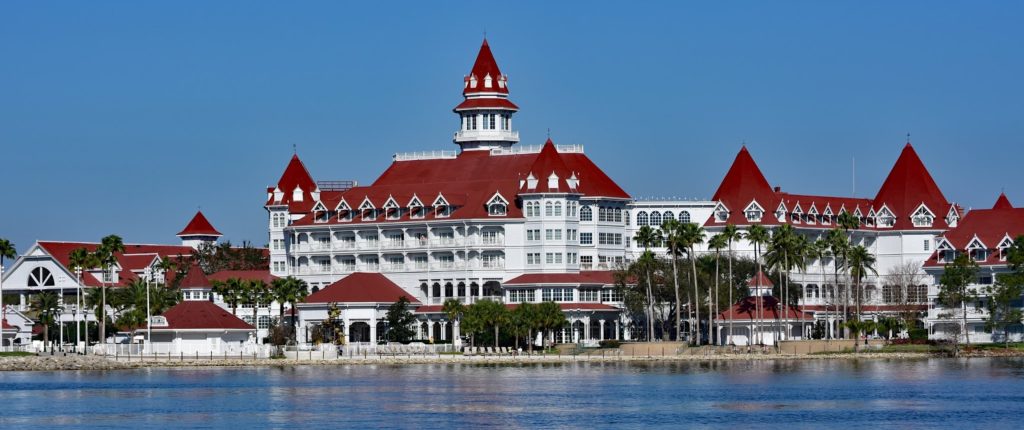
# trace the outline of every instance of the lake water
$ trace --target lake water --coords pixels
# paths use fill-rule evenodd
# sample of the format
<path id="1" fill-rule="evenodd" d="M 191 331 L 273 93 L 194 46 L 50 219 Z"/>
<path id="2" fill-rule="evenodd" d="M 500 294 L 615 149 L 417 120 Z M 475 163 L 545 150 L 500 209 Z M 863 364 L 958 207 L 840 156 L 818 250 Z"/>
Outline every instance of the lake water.
<path id="1" fill-rule="evenodd" d="M 501 366 L 475 365 L 339 366 L 306 366 L 279 368 L 144 369 L 128 371 L 0 372 L 0 428 L 102 427 L 107 428 L 178 427 L 247 429 L 254 428 L 577 428 L 638 427 L 653 428 L 702 427 L 795 428 L 850 427 L 897 428 L 1019 428 L 1023 425 L 1019 413 L 1024 405 L 1024 359 L 933 359 L 908 361 L 870 360 L 623 364 L 584 364 Z"/>

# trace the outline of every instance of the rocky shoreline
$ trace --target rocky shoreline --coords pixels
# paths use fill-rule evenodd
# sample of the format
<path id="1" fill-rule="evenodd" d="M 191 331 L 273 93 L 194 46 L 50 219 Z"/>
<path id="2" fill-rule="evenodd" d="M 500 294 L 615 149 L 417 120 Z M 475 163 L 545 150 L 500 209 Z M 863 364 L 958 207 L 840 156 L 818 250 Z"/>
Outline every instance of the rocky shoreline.
<path id="1" fill-rule="evenodd" d="M 317 359 L 224 359 L 202 360 L 186 359 L 182 360 L 152 359 L 141 361 L 136 356 L 132 362 L 124 359 L 116 360 L 95 356 L 33 356 L 0 358 L 0 371 L 50 371 L 81 370 L 100 371 L 147 368 L 184 367 L 284 367 L 306 365 L 328 366 L 335 365 L 387 365 L 432 364 L 501 365 L 588 363 L 669 363 L 692 362 L 797 360 L 900 360 L 933 358 L 938 356 L 927 353 L 862 353 L 858 354 L 823 354 L 801 355 L 775 354 L 729 354 L 704 356 L 690 355 L 655 356 L 603 356 L 598 355 L 530 356 L 463 356 L 459 355 L 401 356 L 372 356 L 321 360 Z"/>

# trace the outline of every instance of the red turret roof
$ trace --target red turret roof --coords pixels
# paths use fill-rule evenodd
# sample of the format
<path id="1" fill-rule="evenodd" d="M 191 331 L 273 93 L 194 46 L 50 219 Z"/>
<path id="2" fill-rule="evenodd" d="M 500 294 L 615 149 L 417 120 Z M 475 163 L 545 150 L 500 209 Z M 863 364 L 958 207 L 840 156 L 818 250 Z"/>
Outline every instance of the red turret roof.
<path id="1" fill-rule="evenodd" d="M 761 287 L 761 288 L 774 286 L 773 282 L 762 272 L 764 271 L 760 271 L 748 281 L 748 287 Z"/>
<path id="2" fill-rule="evenodd" d="M 180 288 L 211 288 L 212 286 L 205 274 L 198 265 L 192 265 L 186 275 L 182 280 L 179 285 Z"/>
<path id="3" fill-rule="evenodd" d="M 177 234 L 177 236 L 192 236 L 196 235 L 207 236 L 221 236 L 221 233 L 216 230 L 203 214 L 201 211 L 197 211 L 196 215 L 192 219 L 182 231 Z"/>
<path id="4" fill-rule="evenodd" d="M 764 211 L 761 224 L 775 224 L 775 219 L 770 216 L 775 210 L 779 203 L 780 199 L 775 193 L 745 146 L 743 146 L 739 152 L 718 189 L 713 196 L 713 200 L 722 202 L 729 211 L 729 217 L 726 223 L 740 225 L 750 224 L 744 216 L 744 210 L 755 200 Z"/>
<path id="5" fill-rule="evenodd" d="M 536 191 L 559 192 L 570 191 L 566 180 L 570 178 L 573 173 L 566 165 L 559 154 L 555 146 L 549 137 L 528 171 L 538 180 Z M 556 187 L 552 188 L 548 186 L 548 177 L 554 172 L 559 178 Z"/>
<path id="6" fill-rule="evenodd" d="M 945 217 L 947 211 L 951 206 L 927 170 L 910 143 L 908 141 L 896 162 L 876 196 L 873 203 L 874 209 L 878 211 L 887 206 L 896 216 L 896 221 L 892 229 L 910 229 L 914 228 L 910 218 L 914 211 L 923 203 L 935 215 L 934 228 L 946 228 Z"/>
<path id="7" fill-rule="evenodd" d="M 304 302 L 309 303 L 394 303 L 404 296 L 412 303 L 416 304 L 420 303 L 417 299 L 383 275 L 378 273 L 357 272 L 349 275 L 321 290 L 308 296 Z"/>
<path id="8" fill-rule="evenodd" d="M 1001 193 L 999 196 L 992 209 L 1013 209 L 1013 206 L 1005 194 L 1006 193 Z"/>
<path id="9" fill-rule="evenodd" d="M 719 314 L 715 321 L 748 321 L 760 318 L 764 320 L 771 321 L 782 318 L 790 320 L 809 320 L 813 318 L 803 312 L 788 305 L 783 313 L 779 311 L 778 301 L 775 297 L 769 296 L 762 297 L 746 297 Z M 757 315 L 760 308 L 761 315 Z M 767 322 L 762 322 L 762 324 L 770 324 Z"/>
<path id="10" fill-rule="evenodd" d="M 308 210 L 312 207 L 314 203 L 311 192 L 318 188 L 313 178 L 297 155 L 293 154 L 285 170 L 277 183 L 276 188 L 283 194 L 281 200 L 275 200 L 273 194 L 275 188 L 268 188 L 269 198 L 266 205 L 288 205 L 291 210 Z M 302 202 L 293 202 L 293 193 L 297 186 L 302 190 Z"/>
<path id="11" fill-rule="evenodd" d="M 464 94 L 484 92 L 508 94 L 507 85 L 499 85 L 498 80 L 506 78 L 502 74 L 496 62 L 486 39 L 484 39 L 476 60 L 471 71 L 470 75 L 465 78 L 465 85 Z M 484 86 L 486 76 L 492 79 L 491 87 L 488 88 Z M 472 85 L 473 78 L 475 78 L 475 88 Z"/>

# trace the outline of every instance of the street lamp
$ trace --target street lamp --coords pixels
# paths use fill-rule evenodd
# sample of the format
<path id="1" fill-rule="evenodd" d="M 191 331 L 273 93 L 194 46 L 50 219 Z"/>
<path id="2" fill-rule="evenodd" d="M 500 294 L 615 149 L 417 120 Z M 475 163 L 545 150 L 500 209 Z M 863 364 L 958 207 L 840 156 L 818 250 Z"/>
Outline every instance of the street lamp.
<path id="1" fill-rule="evenodd" d="M 150 278 L 152 274 L 152 268 L 147 266 L 144 272 L 146 291 L 146 302 L 147 322 L 146 320 L 147 331 L 146 342 L 144 346 L 144 350 L 148 352 L 149 350 L 149 345 L 151 341 L 151 319 L 150 296 Z"/>
<path id="2" fill-rule="evenodd" d="M 73 319 L 76 325 L 76 335 L 75 352 L 78 353 L 78 347 L 81 342 L 81 325 L 78 319 L 78 315 L 82 306 L 81 297 L 81 277 L 82 269 L 79 265 L 75 267 L 76 281 L 76 306 L 73 313 Z"/>
<path id="3" fill-rule="evenodd" d="M 63 288 L 60 288 L 60 295 L 58 299 L 58 309 L 61 311 L 56 314 L 59 336 L 59 347 L 60 351 L 63 351 L 64 344 L 63 335 L 63 323 L 62 318 L 64 306 L 63 303 L 64 294 Z"/>

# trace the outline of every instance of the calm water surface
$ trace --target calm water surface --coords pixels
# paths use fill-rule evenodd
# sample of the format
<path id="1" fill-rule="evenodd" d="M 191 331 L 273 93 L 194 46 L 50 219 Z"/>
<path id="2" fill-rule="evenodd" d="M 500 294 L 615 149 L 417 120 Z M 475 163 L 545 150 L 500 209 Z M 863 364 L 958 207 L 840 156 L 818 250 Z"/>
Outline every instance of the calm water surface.
<path id="1" fill-rule="evenodd" d="M 493 428 L 722 427 L 850 428 L 855 427 L 892 428 L 1021 428 L 1024 424 L 1018 414 L 1024 406 L 1024 359 L 932 360 L 906 361 L 816 361 L 649 364 L 580 364 L 504 366 L 464 365 L 361 366 L 267 368 L 147 369 L 130 371 L 0 372 L 0 428 L 100 427 L 107 428 L 185 427 L 192 428 Z"/>

